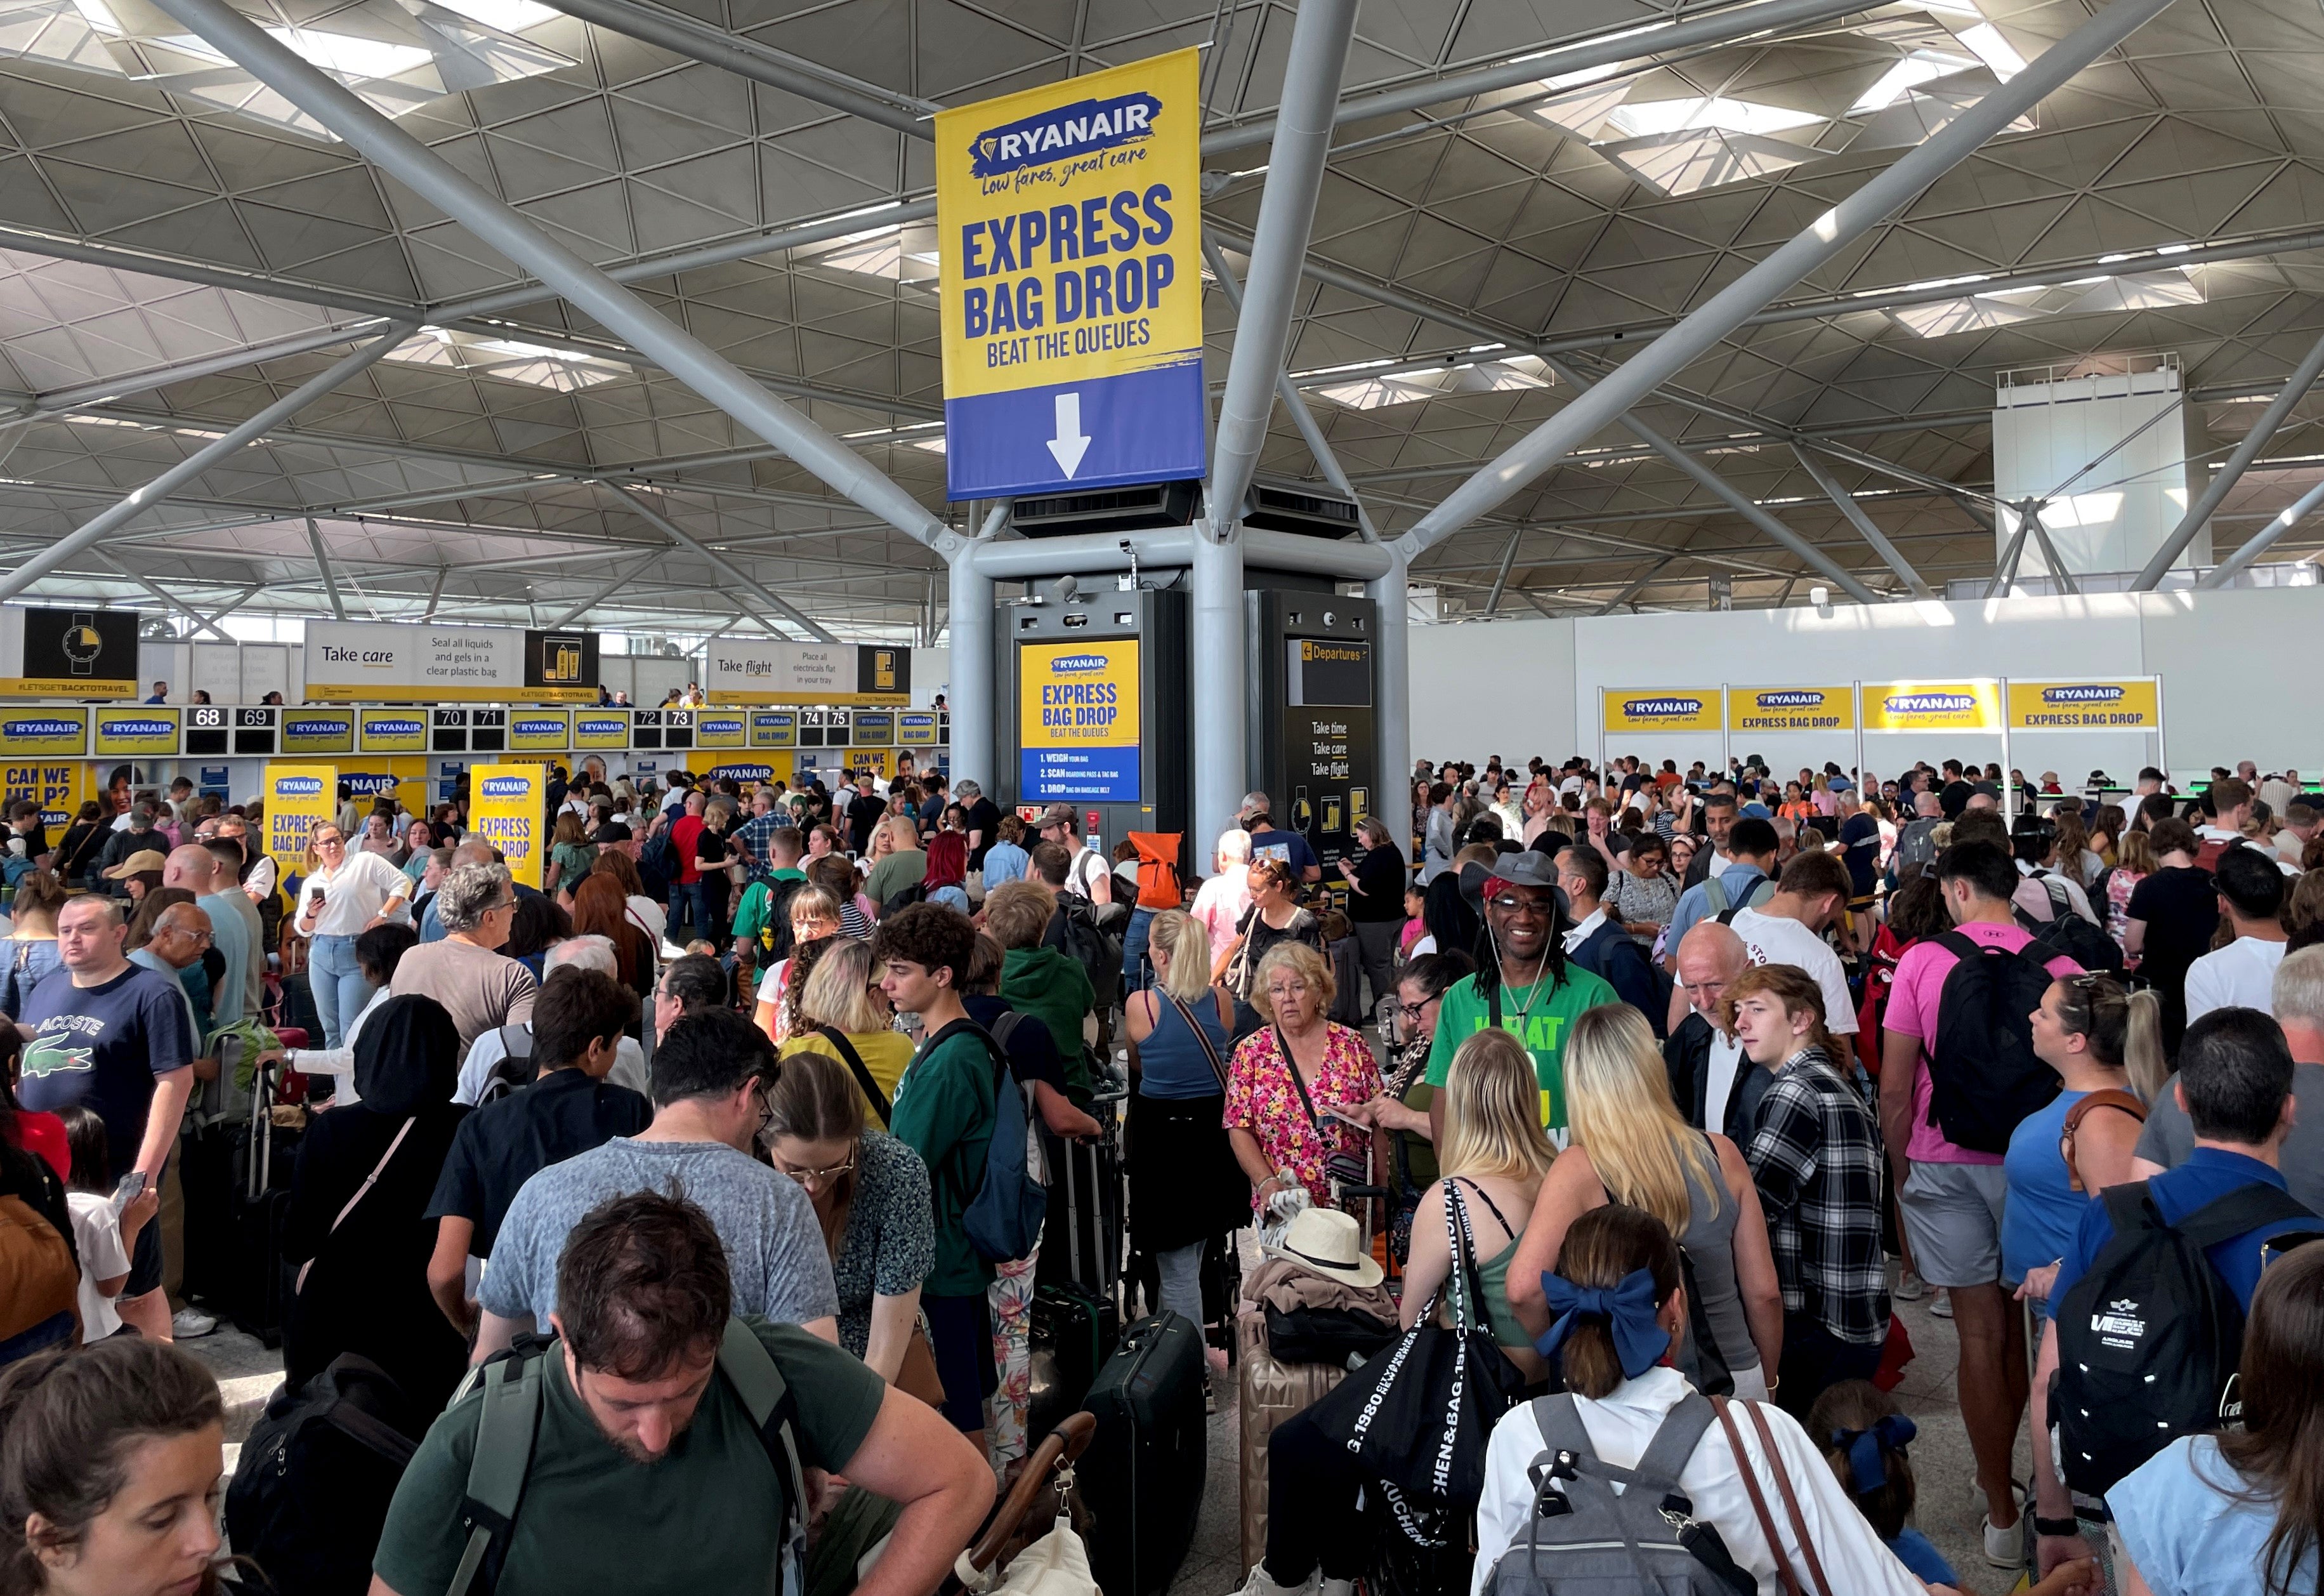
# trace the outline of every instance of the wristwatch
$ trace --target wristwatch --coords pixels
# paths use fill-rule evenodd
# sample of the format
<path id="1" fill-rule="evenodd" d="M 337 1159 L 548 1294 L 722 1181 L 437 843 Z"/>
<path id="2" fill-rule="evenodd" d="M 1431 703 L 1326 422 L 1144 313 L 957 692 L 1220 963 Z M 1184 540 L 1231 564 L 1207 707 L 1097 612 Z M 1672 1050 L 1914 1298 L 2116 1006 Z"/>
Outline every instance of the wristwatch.
<path id="1" fill-rule="evenodd" d="M 2051 1518 L 2036 1514 L 2033 1518 L 2034 1531 L 2038 1536 L 2055 1537 L 2074 1537 L 2080 1535 L 2080 1522 L 2076 1518 Z"/>

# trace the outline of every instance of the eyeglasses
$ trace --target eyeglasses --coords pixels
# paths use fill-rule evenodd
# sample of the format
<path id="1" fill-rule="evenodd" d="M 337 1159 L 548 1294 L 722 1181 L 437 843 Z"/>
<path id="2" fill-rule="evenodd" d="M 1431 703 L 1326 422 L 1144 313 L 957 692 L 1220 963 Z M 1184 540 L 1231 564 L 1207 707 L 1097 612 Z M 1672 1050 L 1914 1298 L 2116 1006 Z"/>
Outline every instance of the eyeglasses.
<path id="1" fill-rule="evenodd" d="M 853 1155 L 839 1164 L 825 1168 L 798 1169 L 779 1166 L 781 1172 L 801 1185 L 829 1183 L 853 1172 L 857 1162 Z M 771 1112 L 767 1110 L 762 1115 L 762 1128 Z"/>
<path id="2" fill-rule="evenodd" d="M 1488 906 L 1507 913 L 1527 912 L 1546 916 L 1554 911 L 1554 904 L 1520 897 L 1514 894 L 1503 893 L 1488 900 Z"/>

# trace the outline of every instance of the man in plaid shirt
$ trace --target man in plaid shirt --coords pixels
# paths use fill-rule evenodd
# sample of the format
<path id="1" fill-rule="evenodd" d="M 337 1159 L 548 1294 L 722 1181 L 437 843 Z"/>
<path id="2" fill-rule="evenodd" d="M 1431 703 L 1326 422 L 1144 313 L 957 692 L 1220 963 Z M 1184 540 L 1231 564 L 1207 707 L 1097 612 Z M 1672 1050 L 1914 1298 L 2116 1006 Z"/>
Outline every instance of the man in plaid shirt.
<path id="1" fill-rule="evenodd" d="M 749 854 L 752 878 L 758 881 L 770 881 L 775 866 L 770 849 L 770 839 L 777 830 L 791 828 L 795 824 L 788 811 L 777 802 L 778 796 L 771 786 L 761 783 L 752 796 L 752 816 L 740 826 L 737 836 Z"/>
<path id="2" fill-rule="evenodd" d="M 1728 986 L 1726 997 L 1748 1056 L 1775 1077 L 1758 1106 L 1756 1130 L 1746 1153 L 1766 1219 L 1784 1308 L 1784 1348 L 1775 1398 L 1786 1411 L 1803 1418 L 1818 1394 L 1840 1380 L 1870 1378 L 1879 1365 L 1890 1319 L 1881 1230 L 1884 1168 L 1875 1121 L 1858 1087 L 1835 1066 L 1824 1027 L 1821 989 L 1811 976 L 1791 965 L 1764 964 L 1747 970 Z"/>

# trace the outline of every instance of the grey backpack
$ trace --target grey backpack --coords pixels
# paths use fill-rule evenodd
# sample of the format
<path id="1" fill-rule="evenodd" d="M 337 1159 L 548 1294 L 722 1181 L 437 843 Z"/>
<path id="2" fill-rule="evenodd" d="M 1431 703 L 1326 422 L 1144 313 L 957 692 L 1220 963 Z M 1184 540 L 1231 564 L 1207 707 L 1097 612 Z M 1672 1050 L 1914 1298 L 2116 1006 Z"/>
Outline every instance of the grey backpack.
<path id="1" fill-rule="evenodd" d="M 1692 1392 L 1671 1409 L 1636 1466 L 1627 1470 L 1599 1460 L 1570 1394 L 1541 1398 L 1529 1406 L 1546 1445 L 1527 1471 L 1536 1490 L 1525 1527 L 1496 1562 L 1481 1587 L 1481 1596 L 1750 1596 L 1755 1581 L 1734 1563 L 1714 1527 L 1694 1520 L 1676 1481 L 1715 1415 L 1709 1398 Z"/>

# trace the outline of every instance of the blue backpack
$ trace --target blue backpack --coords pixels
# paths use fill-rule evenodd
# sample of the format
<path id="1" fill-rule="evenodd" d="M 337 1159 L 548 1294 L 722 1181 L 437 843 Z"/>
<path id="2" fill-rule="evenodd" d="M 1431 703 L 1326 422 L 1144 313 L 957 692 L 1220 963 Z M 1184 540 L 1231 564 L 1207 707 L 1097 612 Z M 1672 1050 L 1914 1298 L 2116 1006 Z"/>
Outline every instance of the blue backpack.
<path id="1" fill-rule="evenodd" d="M 974 1034 L 993 1061 L 996 1117 L 980 1185 L 964 1213 L 964 1228 L 973 1248 L 985 1259 L 998 1263 L 1025 1258 L 1037 1246 L 1048 1208 L 1047 1173 L 1031 1110 L 1033 1085 L 1014 1082 L 1005 1052 L 991 1035 L 972 1020 L 962 1019 L 944 1028 L 925 1045 L 930 1049 L 963 1029 Z"/>

